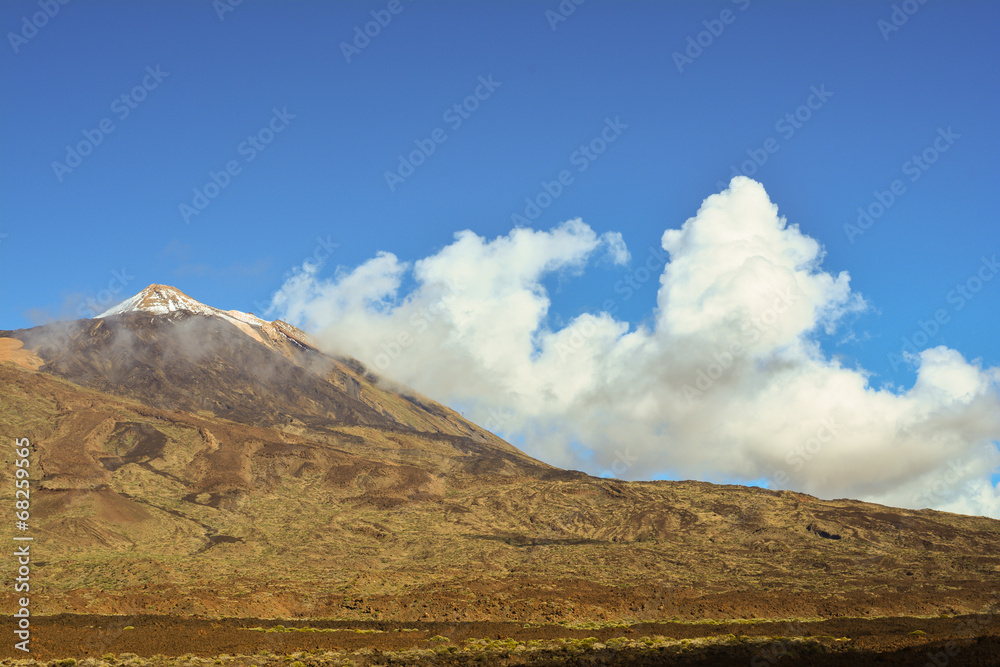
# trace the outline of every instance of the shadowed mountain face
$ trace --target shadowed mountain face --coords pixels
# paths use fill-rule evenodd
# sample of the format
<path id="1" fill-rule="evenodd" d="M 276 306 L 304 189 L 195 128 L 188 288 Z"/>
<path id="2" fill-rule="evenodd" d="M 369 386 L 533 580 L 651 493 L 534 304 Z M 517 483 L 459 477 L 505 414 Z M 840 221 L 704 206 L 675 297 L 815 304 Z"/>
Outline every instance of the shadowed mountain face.
<path id="1" fill-rule="evenodd" d="M 281 321 L 266 322 L 251 315 L 207 307 L 171 287 L 154 285 L 99 318 L 0 333 L 16 339 L 44 361 L 40 370 L 82 386 L 136 400 L 156 408 L 209 414 L 247 425 L 271 427 L 291 432 L 319 431 L 359 425 L 401 435 L 431 434 L 453 441 L 457 446 L 489 458 L 496 456 L 525 470 L 552 470 L 485 430 L 470 423 L 455 412 L 404 387 L 387 385 L 354 360 L 330 358 L 313 347 L 306 334 Z"/>
<path id="2" fill-rule="evenodd" d="M 246 424 L 275 425 L 306 417 L 341 424 L 363 424 L 388 428 L 405 428 L 409 426 L 390 412 L 375 405 L 370 394 L 374 380 L 312 349 L 291 347 L 285 355 L 237 330 L 234 325 L 218 318 L 188 313 L 163 316 L 130 313 L 75 323 L 67 331 L 69 344 L 60 348 L 51 342 L 47 327 L 12 333 L 47 361 L 42 370 L 82 385 L 129 397 L 159 408 L 195 411 L 202 410 Z M 368 392 L 362 392 L 362 381 L 367 385 Z"/>
<path id="3" fill-rule="evenodd" d="M 32 573 L 34 614 L 67 611 L 459 620 L 552 620 L 851 616 L 973 612 L 991 603 L 1000 568 L 1000 521 L 937 512 L 903 510 L 848 500 L 826 501 L 793 492 L 689 482 L 619 482 L 554 468 L 535 460 L 429 398 L 382 382 L 356 361 L 330 358 L 312 347 L 306 335 L 287 324 L 211 308 L 164 286 L 153 286 L 100 318 L 0 333 L 0 431 L 30 440 L 32 453 L 32 531 L 43 560 Z M 7 447 L 0 499 L 13 503 L 13 452 Z"/>
<path id="4" fill-rule="evenodd" d="M 208 316 L 186 313 L 164 316 L 131 313 L 78 322 L 64 330 L 66 337 L 56 343 L 47 327 L 11 333 L 47 361 L 41 370 L 88 387 L 132 398 L 159 408 L 193 411 L 206 410 L 221 417 L 248 424 L 274 425 L 309 416 L 341 423 L 400 427 L 404 424 L 360 400 L 360 383 L 335 362 L 308 348 L 290 350 L 288 357 L 238 331 L 230 322 Z"/>

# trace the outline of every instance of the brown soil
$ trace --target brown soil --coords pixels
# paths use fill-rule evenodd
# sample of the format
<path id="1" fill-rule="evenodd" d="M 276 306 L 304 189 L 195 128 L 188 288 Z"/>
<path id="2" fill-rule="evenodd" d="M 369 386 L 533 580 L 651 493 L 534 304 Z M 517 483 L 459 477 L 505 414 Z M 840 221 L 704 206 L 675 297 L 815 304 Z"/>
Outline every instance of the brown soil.
<path id="1" fill-rule="evenodd" d="M 38 370 L 45 362 L 31 350 L 24 349 L 22 341 L 11 338 L 0 338 L 0 362 L 11 362 L 32 370 Z"/>
<path id="2" fill-rule="evenodd" d="M 283 621 L 244 619 L 198 619 L 160 616 L 112 616 L 62 615 L 32 618 L 32 657 L 41 660 L 106 656 L 107 664 L 123 664 L 130 654 L 147 658 L 161 656 L 152 664 L 185 664 L 161 659 L 173 657 L 256 656 L 252 658 L 232 658 L 236 664 L 287 665 L 293 653 L 306 665 L 343 664 L 347 657 L 359 665 L 390 664 L 476 664 L 510 665 L 615 664 L 709 665 L 720 664 L 783 665 L 920 665 L 937 659 L 939 665 L 1000 665 L 1000 623 L 995 615 L 937 618 L 832 619 L 818 622 L 728 622 L 716 624 L 644 623 L 629 626 L 580 629 L 558 625 L 529 626 L 507 622 L 417 623 L 337 621 Z M 0 658 L 27 657 L 6 642 L 0 648 Z M 434 651 L 431 662 L 419 653 L 399 654 L 400 651 Z M 709 637 L 716 640 L 684 642 Z"/>
<path id="3" fill-rule="evenodd" d="M 0 347 L 0 433 L 30 439 L 32 658 L 120 657 L 84 665 L 205 665 L 192 656 L 220 656 L 215 665 L 552 664 L 863 664 L 972 665 L 998 664 L 1000 521 L 927 510 L 905 510 L 845 499 L 825 500 L 798 493 L 691 481 L 633 482 L 595 478 L 540 463 L 432 401 L 387 388 L 355 362 L 316 357 L 309 347 L 283 354 L 214 322 L 183 319 L 184 330 L 137 317 L 16 333 L 45 357 L 41 372 L 7 362 L 23 351 L 16 340 Z M 13 447 L 0 456 L 0 505 L 13 506 Z M 255 618 L 279 618 L 314 631 L 265 632 L 279 622 Z M 19 596 L 9 586 L 0 591 L 0 609 L 14 611 Z M 201 341 L 198 359 L 182 359 L 190 334 Z M 26 657 L 9 641 L 0 643 L 0 659 Z"/>

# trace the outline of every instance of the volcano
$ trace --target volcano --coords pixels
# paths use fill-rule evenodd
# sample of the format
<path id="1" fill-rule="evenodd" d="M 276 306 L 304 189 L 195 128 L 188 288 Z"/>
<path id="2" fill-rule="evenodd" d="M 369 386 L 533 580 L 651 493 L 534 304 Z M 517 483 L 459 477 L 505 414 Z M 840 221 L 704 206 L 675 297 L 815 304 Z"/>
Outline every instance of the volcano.
<path id="1" fill-rule="evenodd" d="M 285 432 L 327 433 L 336 440 L 346 427 L 363 427 L 407 437 L 428 437 L 449 443 L 456 453 L 450 464 L 474 467 L 478 470 L 552 472 L 556 470 L 529 457 L 496 436 L 463 419 L 459 414 L 409 389 L 377 378 L 356 360 L 331 357 L 320 352 L 305 333 L 283 321 L 268 322 L 248 313 L 221 310 L 202 304 L 172 286 L 153 285 L 93 319 L 6 333 L 46 360 L 41 370 L 79 385 L 134 400 L 159 409 L 212 415 L 245 425 L 278 428 Z"/>
<path id="2" fill-rule="evenodd" d="M 461 622 L 574 623 L 588 621 L 653 622 L 706 619 L 929 615 L 977 612 L 992 601 L 993 583 L 1000 575 L 1000 521 L 927 510 L 904 510 L 846 499 L 824 500 L 800 493 L 690 481 L 623 482 L 560 469 L 537 460 L 444 405 L 378 375 L 357 360 L 325 354 L 305 332 L 285 322 L 205 305 L 171 286 L 152 285 L 97 317 L 0 333 L 0 422 L 5 433 L 31 441 L 33 549 L 44 554 L 32 576 L 34 614 L 72 613 Z M 13 481 L 2 492 L 12 504 Z"/>

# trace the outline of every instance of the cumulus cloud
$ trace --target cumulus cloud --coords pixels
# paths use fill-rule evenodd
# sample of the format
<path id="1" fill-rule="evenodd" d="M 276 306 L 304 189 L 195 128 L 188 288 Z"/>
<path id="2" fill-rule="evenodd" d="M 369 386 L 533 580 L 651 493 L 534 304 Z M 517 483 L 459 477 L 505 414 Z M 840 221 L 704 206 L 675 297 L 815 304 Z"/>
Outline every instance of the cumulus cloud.
<path id="1" fill-rule="evenodd" d="M 942 346 L 916 354 L 917 380 L 909 391 L 872 387 L 864 370 L 845 367 L 822 352 L 816 337 L 834 332 L 844 316 L 868 308 L 863 298 L 851 290 L 849 274 L 824 272 L 822 246 L 782 218 L 760 183 L 738 175 L 725 191 L 708 197 L 694 216 L 661 237 L 669 259 L 661 273 L 656 309 L 646 325 L 634 326 L 607 312 L 583 313 L 556 329 L 546 325 L 551 300 L 542 282 L 553 274 L 576 275 L 598 260 L 627 265 L 630 256 L 620 233 L 600 234 L 577 218 L 545 232 L 521 227 L 491 241 L 464 230 L 445 248 L 410 265 L 385 252 L 353 269 L 340 268 L 328 278 L 312 263 L 298 267 L 274 297 L 272 312 L 312 332 L 329 352 L 354 356 L 382 373 L 444 402 L 463 405 L 467 416 L 506 437 L 518 440 L 528 453 L 554 464 L 635 480 L 665 475 L 720 481 L 767 479 L 770 487 L 795 489 L 826 497 L 854 497 L 905 507 L 930 507 L 1000 518 L 1000 490 L 988 481 L 1000 464 L 1000 369 L 985 368 Z"/>

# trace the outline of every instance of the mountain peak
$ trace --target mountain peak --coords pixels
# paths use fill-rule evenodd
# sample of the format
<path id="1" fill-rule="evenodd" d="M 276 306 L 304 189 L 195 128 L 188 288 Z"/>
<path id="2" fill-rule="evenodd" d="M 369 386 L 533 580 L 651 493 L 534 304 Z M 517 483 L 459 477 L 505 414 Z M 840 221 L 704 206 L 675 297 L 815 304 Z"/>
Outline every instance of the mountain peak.
<path id="1" fill-rule="evenodd" d="M 128 312 L 144 311 L 156 314 L 165 314 L 178 311 L 186 311 L 209 315 L 215 314 L 217 310 L 197 301 L 173 286 L 158 284 L 151 284 L 137 294 L 100 314 L 97 319 Z"/>
<path id="2" fill-rule="evenodd" d="M 280 320 L 270 322 L 250 313 L 246 313 L 236 310 L 223 310 L 201 303 L 173 286 L 158 284 L 151 284 L 140 292 L 97 316 L 98 319 L 128 313 L 143 312 L 155 315 L 168 315 L 179 312 L 186 312 L 199 315 L 217 317 L 227 321 L 234 325 L 245 334 L 264 344 L 274 347 L 276 342 L 281 347 L 288 341 L 297 346 L 316 347 L 308 335 L 292 325 Z"/>

